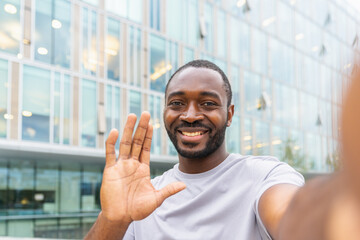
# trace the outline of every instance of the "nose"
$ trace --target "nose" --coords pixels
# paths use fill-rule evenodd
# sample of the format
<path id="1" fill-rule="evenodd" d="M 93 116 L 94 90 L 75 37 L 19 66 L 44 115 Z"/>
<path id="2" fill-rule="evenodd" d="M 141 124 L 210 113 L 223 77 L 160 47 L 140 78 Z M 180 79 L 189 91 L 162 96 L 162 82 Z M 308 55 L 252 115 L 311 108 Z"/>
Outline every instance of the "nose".
<path id="1" fill-rule="evenodd" d="M 185 121 L 191 123 L 195 122 L 196 121 L 203 120 L 204 118 L 204 117 L 201 111 L 200 112 L 197 106 L 198 105 L 191 103 L 193 104 L 189 104 L 187 108 L 181 115 L 180 118 L 180 120 Z"/>

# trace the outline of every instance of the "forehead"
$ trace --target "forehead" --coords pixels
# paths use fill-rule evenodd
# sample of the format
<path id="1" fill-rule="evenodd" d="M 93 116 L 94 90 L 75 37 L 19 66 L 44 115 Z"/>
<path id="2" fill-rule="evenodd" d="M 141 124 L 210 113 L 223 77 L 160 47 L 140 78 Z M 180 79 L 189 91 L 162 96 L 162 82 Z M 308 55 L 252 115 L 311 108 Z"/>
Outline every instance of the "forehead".
<path id="1" fill-rule="evenodd" d="M 211 69 L 205 68 L 200 68 L 188 67 L 175 75 L 169 84 L 166 94 L 168 96 L 170 93 L 179 91 L 188 92 L 193 92 L 212 91 L 217 93 L 221 97 L 226 97 L 226 92 L 224 86 L 224 82 L 220 74 L 216 71 Z"/>

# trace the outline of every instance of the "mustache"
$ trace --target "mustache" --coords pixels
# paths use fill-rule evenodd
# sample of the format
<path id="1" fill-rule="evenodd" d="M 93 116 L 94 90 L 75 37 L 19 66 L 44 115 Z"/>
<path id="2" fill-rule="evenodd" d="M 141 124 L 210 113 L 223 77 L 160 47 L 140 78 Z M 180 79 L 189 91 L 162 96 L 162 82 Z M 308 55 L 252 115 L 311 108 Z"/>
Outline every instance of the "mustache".
<path id="1" fill-rule="evenodd" d="M 174 128 L 175 131 L 178 131 L 179 128 L 188 127 L 192 127 L 205 128 L 210 131 L 211 131 L 211 127 L 207 125 L 203 124 L 199 122 L 187 123 L 189 122 L 184 122 Z"/>

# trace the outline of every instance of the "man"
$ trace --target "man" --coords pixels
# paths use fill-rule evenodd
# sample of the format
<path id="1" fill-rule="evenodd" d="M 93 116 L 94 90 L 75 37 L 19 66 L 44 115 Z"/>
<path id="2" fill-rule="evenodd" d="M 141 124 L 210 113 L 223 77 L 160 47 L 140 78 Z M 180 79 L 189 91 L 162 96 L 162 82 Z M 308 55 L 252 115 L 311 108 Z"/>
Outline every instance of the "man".
<path id="1" fill-rule="evenodd" d="M 120 145 L 118 161 L 115 152 L 115 145 L 119 132 L 112 130 L 106 142 L 106 161 L 101 190 L 101 201 L 102 211 L 86 238 L 91 239 L 144 239 L 264 239 L 277 239 L 280 221 L 292 197 L 304 181 L 302 176 L 286 164 L 279 161 L 272 157 L 254 157 L 227 153 L 224 140 L 226 128 L 230 126 L 234 112 L 234 105 L 231 105 L 231 89 L 228 79 L 221 69 L 211 62 L 203 60 L 195 60 L 178 69 L 170 79 L 165 92 L 164 124 L 170 139 L 178 151 L 179 163 L 161 176 L 150 181 L 149 163 L 152 131 L 152 127 L 149 123 L 150 116 L 146 111 L 142 114 L 134 136 L 132 136 L 137 116 L 130 114 L 126 123 Z"/>

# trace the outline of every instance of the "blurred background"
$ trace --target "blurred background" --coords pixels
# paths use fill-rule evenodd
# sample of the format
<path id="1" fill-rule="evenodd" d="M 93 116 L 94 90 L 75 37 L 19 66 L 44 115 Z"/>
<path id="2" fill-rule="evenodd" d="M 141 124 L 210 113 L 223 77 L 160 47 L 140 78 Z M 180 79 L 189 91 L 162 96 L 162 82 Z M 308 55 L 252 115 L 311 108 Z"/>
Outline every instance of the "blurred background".
<path id="1" fill-rule="evenodd" d="M 0 236 L 77 239 L 84 236 L 95 220 L 100 208 L 99 193 L 104 163 L 104 142 L 111 128 L 121 129 L 129 112 L 139 114 L 144 110 L 150 111 L 154 128 L 151 170 L 152 177 L 163 173 L 177 162 L 176 151 L 167 137 L 162 120 L 165 84 L 173 72 L 184 63 L 194 59 L 208 59 L 221 67 L 230 79 L 234 96 L 235 114 L 232 125 L 228 130 L 226 140 L 228 151 L 249 155 L 273 155 L 290 164 L 307 176 L 331 172 L 338 167 L 338 115 L 348 83 L 347 77 L 353 69 L 353 59 L 360 56 L 359 48 L 360 20 L 358 1 L 332 0 L 75 0 L 0 0 Z"/>

